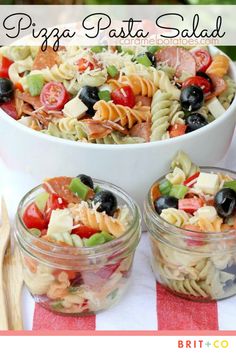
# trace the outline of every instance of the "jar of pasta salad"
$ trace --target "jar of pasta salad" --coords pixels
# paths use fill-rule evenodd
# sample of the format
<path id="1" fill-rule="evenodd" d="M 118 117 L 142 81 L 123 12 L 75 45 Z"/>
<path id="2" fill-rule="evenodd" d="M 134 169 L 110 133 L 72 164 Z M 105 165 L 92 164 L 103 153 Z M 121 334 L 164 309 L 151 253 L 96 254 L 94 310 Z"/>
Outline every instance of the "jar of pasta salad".
<path id="1" fill-rule="evenodd" d="M 231 171 L 218 168 L 205 167 L 198 170 L 195 165 L 182 164 L 174 163 L 171 173 L 158 179 L 150 189 L 144 207 L 144 217 L 150 236 L 152 269 L 157 281 L 178 296 L 197 301 L 208 301 L 226 298 L 236 294 L 236 188 L 236 174 Z M 188 167 L 188 173 L 185 172 Z"/>
<path id="2" fill-rule="evenodd" d="M 39 186 L 27 193 L 20 202 L 15 221 L 15 237 L 22 253 L 24 281 L 35 301 L 47 309 L 60 314 L 75 315 L 79 316 L 93 314 L 106 309 L 118 302 L 126 289 L 129 282 L 134 255 L 140 238 L 140 212 L 134 201 L 121 189 L 109 183 L 93 179 L 85 175 L 80 175 L 76 178 L 64 177 L 57 177 L 46 180 Z"/>

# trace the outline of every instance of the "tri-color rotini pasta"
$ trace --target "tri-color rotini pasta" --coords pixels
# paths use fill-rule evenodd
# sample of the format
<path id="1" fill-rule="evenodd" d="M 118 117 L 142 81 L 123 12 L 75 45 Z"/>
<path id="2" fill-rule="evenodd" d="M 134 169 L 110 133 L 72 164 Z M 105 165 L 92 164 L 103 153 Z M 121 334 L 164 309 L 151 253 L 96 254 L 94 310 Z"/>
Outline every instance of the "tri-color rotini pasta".
<path id="1" fill-rule="evenodd" d="M 235 242 L 236 230 L 236 183 L 235 174 L 214 168 L 202 169 L 192 162 L 186 153 L 179 151 L 171 163 L 171 171 L 163 178 L 154 183 L 151 189 L 149 199 L 145 206 L 145 220 L 149 230 L 152 253 L 152 266 L 157 280 L 179 296 L 200 300 L 212 300 L 224 298 L 236 294 L 236 246 Z"/>
<path id="2" fill-rule="evenodd" d="M 178 137 L 204 127 L 222 115 L 230 106 L 235 96 L 236 85 L 230 77 L 229 58 L 220 52 L 212 55 L 209 48 L 157 47 L 107 47 L 103 46 L 87 47 L 73 47 L 60 47 L 56 53 L 50 46 L 44 53 L 38 47 L 1 47 L 0 54 L 3 68 L 0 72 L 0 106 L 15 119 L 33 129 L 58 138 L 94 144 L 131 144 L 151 142 Z M 100 122 L 93 126 L 93 134 L 82 134 L 81 127 L 88 127 L 88 120 Z M 104 123 L 109 125 L 109 129 L 104 129 Z"/>

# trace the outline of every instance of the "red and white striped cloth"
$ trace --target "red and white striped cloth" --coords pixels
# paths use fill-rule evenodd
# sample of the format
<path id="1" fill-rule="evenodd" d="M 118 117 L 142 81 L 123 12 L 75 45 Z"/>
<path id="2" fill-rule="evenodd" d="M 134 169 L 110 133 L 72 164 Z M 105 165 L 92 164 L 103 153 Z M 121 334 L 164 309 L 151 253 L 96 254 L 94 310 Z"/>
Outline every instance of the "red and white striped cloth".
<path id="1" fill-rule="evenodd" d="M 157 285 L 151 270 L 150 262 L 148 237 L 144 233 L 136 253 L 130 287 L 119 304 L 114 307 L 95 316 L 79 318 L 75 317 L 64 317 L 53 314 L 35 305 L 27 291 L 24 291 L 24 317 L 25 329 L 44 330 L 131 330 L 143 330 L 145 331 L 152 330 L 236 330 L 236 296 L 222 301 L 210 303 L 201 303 L 184 300 L 171 294 L 159 285 Z M 17 204 L 21 196 L 35 185 L 29 176 L 13 173 L 2 164 L 0 158 L 0 194 L 4 194 L 11 217 L 13 218 Z M 236 170 L 236 135 L 225 159 L 218 165 Z"/>

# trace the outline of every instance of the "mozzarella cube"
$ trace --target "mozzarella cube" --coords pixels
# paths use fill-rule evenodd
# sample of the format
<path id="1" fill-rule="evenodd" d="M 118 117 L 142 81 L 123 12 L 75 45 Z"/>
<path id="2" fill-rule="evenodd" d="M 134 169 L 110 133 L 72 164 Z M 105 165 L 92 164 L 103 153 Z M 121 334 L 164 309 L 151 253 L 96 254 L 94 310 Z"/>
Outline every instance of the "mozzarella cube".
<path id="1" fill-rule="evenodd" d="M 215 208 L 212 206 L 205 206 L 200 208 L 199 208 L 196 213 L 196 215 L 200 218 L 206 219 L 210 221 L 211 222 L 215 221 L 217 217 L 217 213 Z"/>
<path id="2" fill-rule="evenodd" d="M 207 194 L 214 195 L 218 191 L 219 187 L 219 179 L 218 175 L 209 173 L 201 172 L 194 187 L 198 189 Z"/>
<path id="3" fill-rule="evenodd" d="M 71 231 L 73 227 L 73 218 L 68 209 L 56 209 L 58 210 L 53 210 L 51 215 L 47 233 L 49 235 L 57 234 L 58 233 L 71 232 Z"/>
<path id="4" fill-rule="evenodd" d="M 206 104 L 210 112 L 213 116 L 215 118 L 217 118 L 222 115 L 225 111 L 225 109 L 218 99 L 215 96 L 214 98 L 208 101 L 207 104 Z"/>
<path id="5" fill-rule="evenodd" d="M 69 117 L 75 118 L 79 118 L 83 116 L 88 109 L 88 108 L 77 96 L 65 104 L 63 111 L 64 114 Z"/>

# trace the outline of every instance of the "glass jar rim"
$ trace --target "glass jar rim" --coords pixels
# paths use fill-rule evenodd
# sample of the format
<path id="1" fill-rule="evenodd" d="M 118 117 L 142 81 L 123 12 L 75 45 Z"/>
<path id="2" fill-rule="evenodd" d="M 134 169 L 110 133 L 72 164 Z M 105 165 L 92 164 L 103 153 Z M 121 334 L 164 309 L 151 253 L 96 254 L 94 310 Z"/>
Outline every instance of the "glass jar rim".
<path id="1" fill-rule="evenodd" d="M 105 188 L 107 187 L 113 190 L 115 194 L 119 194 L 121 198 L 124 198 L 129 208 L 132 212 L 132 221 L 129 226 L 121 236 L 103 244 L 91 247 L 66 246 L 53 243 L 41 239 L 29 232 L 22 219 L 21 213 L 26 205 L 26 201 L 32 194 L 36 192 L 42 188 L 42 184 L 36 186 L 26 193 L 22 198 L 19 203 L 16 214 L 17 221 L 19 221 L 21 227 L 26 234 L 30 241 L 30 247 L 36 251 L 40 251 L 41 254 L 48 255 L 57 254 L 55 253 L 60 252 L 60 257 L 66 259 L 70 259 L 74 257 L 78 257 L 78 255 L 73 255 L 70 251 L 79 251 L 79 254 L 89 257 L 93 257 L 96 255 L 100 257 L 106 254 L 109 249 L 113 248 L 114 251 L 119 250 L 119 245 L 123 245 L 129 242 L 132 237 L 136 232 L 141 222 L 141 214 L 138 206 L 136 202 L 121 188 L 109 182 L 107 182 L 97 179 L 93 178 L 94 183 Z M 53 246 L 53 251 L 49 251 L 44 249 L 40 247 L 35 246 L 31 241 L 36 241 L 34 240 L 40 241 L 41 246 Z M 64 250 L 66 252 L 61 252 Z"/>
<path id="2" fill-rule="evenodd" d="M 214 242 L 215 241 L 219 241 L 219 237 L 225 241 L 235 239 L 236 234 L 236 230 L 233 229 L 220 232 L 213 232 L 195 231 L 179 227 L 172 224 L 160 217 L 155 210 L 152 202 L 151 195 L 151 191 L 154 186 L 159 182 L 163 180 L 166 176 L 166 174 L 156 180 L 149 189 L 147 197 L 144 206 L 147 217 L 151 219 L 151 221 L 156 227 L 160 227 L 166 232 L 171 232 L 172 236 L 180 238 L 185 241 L 199 241 L 199 237 L 196 234 L 204 236 L 204 241 Z M 229 169 L 219 167 L 205 166 L 200 166 L 200 170 L 210 170 L 213 172 L 222 172 L 236 175 L 236 172 Z M 183 232 L 187 234 L 183 236 Z"/>

